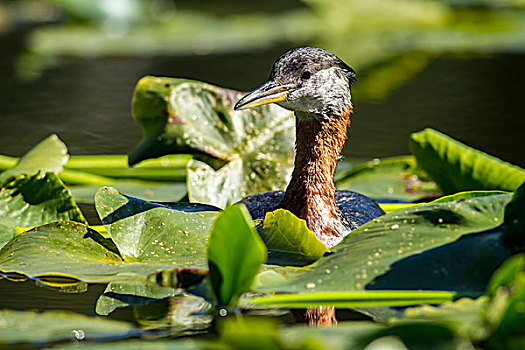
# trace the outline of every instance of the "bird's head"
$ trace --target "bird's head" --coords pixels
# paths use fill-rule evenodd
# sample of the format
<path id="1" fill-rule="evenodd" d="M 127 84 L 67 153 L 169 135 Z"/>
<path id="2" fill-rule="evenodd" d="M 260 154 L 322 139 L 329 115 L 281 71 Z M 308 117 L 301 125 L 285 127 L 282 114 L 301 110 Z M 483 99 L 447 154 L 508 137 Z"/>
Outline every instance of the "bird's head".
<path id="1" fill-rule="evenodd" d="M 304 47 L 291 50 L 279 57 L 273 65 L 269 80 L 239 100 L 235 106 L 236 110 L 250 108 L 270 103 L 276 103 L 285 108 L 303 114 L 309 114 L 329 116 L 334 115 L 340 115 L 351 109 L 351 85 L 355 80 L 355 72 L 339 58 L 330 52 L 319 48 Z"/>

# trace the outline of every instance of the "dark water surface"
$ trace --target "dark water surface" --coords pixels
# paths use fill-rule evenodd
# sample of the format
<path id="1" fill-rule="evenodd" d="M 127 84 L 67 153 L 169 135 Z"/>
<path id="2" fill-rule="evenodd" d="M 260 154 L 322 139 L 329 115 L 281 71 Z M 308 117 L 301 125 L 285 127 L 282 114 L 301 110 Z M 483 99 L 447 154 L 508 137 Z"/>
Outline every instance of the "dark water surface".
<path id="1" fill-rule="evenodd" d="M 274 59 L 289 48 L 279 47 L 262 51 L 215 56 L 76 59 L 66 59 L 61 65 L 46 71 L 34 82 L 22 82 L 15 77 L 14 69 L 18 55 L 24 50 L 23 43 L 24 33 L 0 36 L 0 44 L 3 54 L 0 59 L 0 154 L 19 156 L 51 133 L 57 133 L 67 144 L 71 154 L 104 154 L 127 153 L 141 140 L 141 131 L 131 118 L 131 101 L 134 85 L 140 77 L 149 74 L 197 79 L 240 90 L 248 90 L 257 86 L 266 79 Z M 384 100 L 372 103 L 357 100 L 350 139 L 345 150 L 347 156 L 363 158 L 394 156 L 408 153 L 407 139 L 410 133 L 426 127 L 436 128 L 468 144 L 521 166 L 525 166 L 525 160 L 522 154 L 525 147 L 523 107 L 525 72 L 525 55 L 500 55 L 488 57 L 464 59 L 450 58 L 435 58 L 426 68 Z M 360 89 L 358 83 L 353 91 Z"/>

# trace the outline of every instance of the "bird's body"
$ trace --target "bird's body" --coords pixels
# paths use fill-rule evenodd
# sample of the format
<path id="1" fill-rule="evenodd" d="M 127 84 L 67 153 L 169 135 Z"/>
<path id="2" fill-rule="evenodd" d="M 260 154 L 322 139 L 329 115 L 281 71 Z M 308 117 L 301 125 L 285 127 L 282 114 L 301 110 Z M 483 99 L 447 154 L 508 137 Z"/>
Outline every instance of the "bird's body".
<path id="1" fill-rule="evenodd" d="M 262 193 L 247 197 L 243 200 L 254 219 L 263 218 L 267 212 L 280 208 L 287 209 L 306 222 L 308 226 L 325 245 L 330 248 L 337 244 L 353 229 L 384 213 L 374 201 L 362 195 L 348 191 L 335 191 L 334 175 L 341 152 L 347 137 L 347 131 L 353 109 L 351 98 L 351 84 L 355 79 L 355 72 L 340 59 L 328 51 L 316 48 L 300 48 L 289 51 L 277 59 L 274 64 L 268 81 L 241 99 L 235 107 L 236 109 L 249 108 L 268 103 L 276 103 L 295 112 L 296 120 L 296 156 L 291 180 L 285 192 L 279 191 Z"/>

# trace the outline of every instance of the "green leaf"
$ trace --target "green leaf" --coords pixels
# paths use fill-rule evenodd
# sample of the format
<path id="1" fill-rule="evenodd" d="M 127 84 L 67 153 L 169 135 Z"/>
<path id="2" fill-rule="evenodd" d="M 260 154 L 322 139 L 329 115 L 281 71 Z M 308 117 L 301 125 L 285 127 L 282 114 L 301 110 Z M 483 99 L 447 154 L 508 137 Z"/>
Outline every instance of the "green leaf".
<path id="1" fill-rule="evenodd" d="M 450 194 L 461 191 L 472 190 L 492 190 L 515 191 L 525 180 L 525 170 L 521 168 L 505 162 L 495 157 L 469 147 L 435 130 L 427 129 L 420 132 L 412 134 L 409 145 L 411 151 L 416 158 L 419 166 L 428 173 L 431 178 L 435 181 L 445 194 Z"/>
<path id="2" fill-rule="evenodd" d="M 331 306 L 339 308 L 373 307 L 384 306 L 403 306 L 423 304 L 437 304 L 452 300 L 456 293 L 441 291 L 378 291 L 361 291 L 329 293 L 286 294 L 278 294 L 273 296 L 250 299 L 246 302 L 264 306 L 284 308 L 303 308 L 325 306 Z"/>
<path id="3" fill-rule="evenodd" d="M 0 248 L 14 236 L 16 227 L 33 227 L 56 221 L 65 220 L 69 220 L 86 223 L 85 219 L 77 206 L 68 190 L 56 174 L 51 172 L 45 174 L 23 175 L 19 175 L 15 177 L 10 177 L 10 180 L 5 181 L 0 192 Z"/>
<path id="4" fill-rule="evenodd" d="M 498 288 L 504 286 L 511 286 L 514 280 L 519 273 L 525 271 L 525 254 L 517 254 L 508 259 L 493 275 L 487 287 L 486 294 L 491 297 L 495 294 Z"/>
<path id="5" fill-rule="evenodd" d="M 465 290 L 470 291 L 484 289 L 490 275 L 509 254 L 501 242 L 501 232 L 487 231 L 487 234 L 474 235 L 470 234 L 489 230 L 502 223 L 502 208 L 510 200 L 510 194 L 470 199 L 460 202 L 420 205 L 394 212 L 373 220 L 355 230 L 333 249 L 334 254 L 322 258 L 312 265 L 310 270 L 292 277 L 280 286 L 274 286 L 270 289 L 284 292 L 309 293 L 361 290 L 365 288 L 382 289 L 420 289 Z M 408 280 L 406 276 L 418 276 Z M 459 240 L 463 235 L 469 235 Z"/>
<path id="6" fill-rule="evenodd" d="M 209 206 L 194 204 L 175 203 L 169 207 L 144 201 L 121 194 L 115 188 L 105 187 L 98 191 L 95 199 L 97 211 L 111 238 L 118 248 L 125 260 L 131 262 L 148 262 L 157 264 L 161 263 L 179 266 L 204 267 L 206 263 L 206 249 L 208 238 L 212 223 L 217 215 L 216 209 Z"/>
<path id="7" fill-rule="evenodd" d="M 55 222 L 25 232 L 15 237 L 0 250 L 0 270 L 6 273 L 18 273 L 23 274 L 37 281 L 41 278 L 53 276 L 69 276 L 87 282 L 101 282 L 134 277 L 126 269 L 119 265 L 122 261 L 113 243 L 105 239 L 97 232 L 80 223 L 70 222 Z"/>
<path id="8" fill-rule="evenodd" d="M 525 182 L 517 189 L 512 198 L 505 208 L 504 217 L 504 221 L 506 229 L 505 235 L 505 239 L 517 250 L 523 251 L 525 248 Z"/>
<path id="9" fill-rule="evenodd" d="M 69 312 L 57 311 L 50 311 L 39 313 L 33 311 L 19 312 L 21 311 L 1 310 L 0 315 L 2 322 L 0 329 L 0 344 L 3 347 L 14 346 L 26 347 L 28 344 L 39 347 L 56 342 L 99 341 L 135 337 L 141 334 L 140 330 L 127 323 L 82 315 Z"/>
<path id="10" fill-rule="evenodd" d="M 431 202 L 429 202 L 433 204 L 438 203 L 445 203 L 464 200 L 474 198 L 495 195 L 504 194 L 509 192 L 499 191 L 465 191 L 454 194 L 450 195 L 441 197 Z"/>
<path id="11" fill-rule="evenodd" d="M 0 184 L 11 177 L 24 174 L 28 175 L 32 175 L 38 172 L 44 173 L 49 172 L 53 172 L 57 174 L 61 172 L 69 157 L 66 146 L 57 136 L 53 134 L 38 144 L 21 158 L 14 167 L 1 173 L 0 176 Z"/>
<path id="12" fill-rule="evenodd" d="M 244 205 L 237 204 L 228 207 L 218 216 L 213 225 L 208 246 L 208 261 L 211 282 L 220 307 L 235 305 L 240 295 L 248 290 L 266 258 L 266 249 L 252 223 L 250 215 Z"/>
<path id="13" fill-rule="evenodd" d="M 306 265 L 315 261 L 322 257 L 325 253 L 329 251 L 325 246 L 306 225 L 305 221 L 296 217 L 295 215 L 288 211 L 283 209 L 279 209 L 267 213 L 263 222 L 262 227 L 259 228 L 259 232 L 268 250 L 268 264 L 291 265 Z"/>
<path id="14" fill-rule="evenodd" d="M 421 171 L 417 169 L 414 157 L 410 156 L 405 156 L 373 160 L 363 164 L 358 165 L 340 174 L 336 182 L 337 188 L 341 190 L 349 190 L 354 191 L 378 200 L 386 200 L 415 201 L 423 198 L 435 196 L 439 192 L 434 183 L 421 176 Z"/>
<path id="15" fill-rule="evenodd" d="M 186 166 L 191 157 L 190 155 L 170 155 L 158 159 L 145 161 L 130 169 L 128 163 L 128 157 L 124 155 L 97 155 L 95 156 L 72 156 L 66 165 L 66 169 L 86 172 L 103 176 L 122 179 L 139 179 L 147 181 L 185 181 L 186 175 Z"/>
<path id="16" fill-rule="evenodd" d="M 176 202 L 184 198 L 187 193 L 185 183 L 162 182 L 131 180 L 113 180 L 104 184 L 113 186 L 130 196 L 149 201 L 162 202 Z M 78 185 L 76 186 L 69 186 L 70 191 L 77 202 L 82 203 L 94 203 L 96 193 L 101 186 L 99 185 Z"/>
<path id="17" fill-rule="evenodd" d="M 141 281 L 126 281 L 122 282 L 113 282 L 109 283 L 104 292 L 97 301 L 95 310 L 98 315 L 108 315 L 116 309 L 133 305 L 145 305 L 155 301 L 182 293 L 172 288 L 160 286 L 154 283 Z"/>
<path id="18" fill-rule="evenodd" d="M 137 84 L 133 100 L 133 116 L 143 130 L 144 138 L 142 142 L 131 154 L 129 160 L 130 164 L 135 164 L 145 159 L 172 153 L 198 154 L 206 158 L 209 164 L 194 162 L 189 165 L 187 178 L 189 197 L 191 201 L 223 206 L 228 202 L 235 203 L 245 195 L 270 190 L 283 189 L 287 183 L 293 166 L 294 122 L 292 113 L 274 105 L 267 105 L 253 109 L 233 112 L 233 104 L 243 95 L 239 92 L 225 89 L 199 82 L 181 79 L 150 77 L 144 77 Z M 213 186 L 203 186 L 203 174 L 214 177 Z M 225 165 L 216 172 L 208 167 Z M 216 158 L 213 163 L 209 157 Z"/>

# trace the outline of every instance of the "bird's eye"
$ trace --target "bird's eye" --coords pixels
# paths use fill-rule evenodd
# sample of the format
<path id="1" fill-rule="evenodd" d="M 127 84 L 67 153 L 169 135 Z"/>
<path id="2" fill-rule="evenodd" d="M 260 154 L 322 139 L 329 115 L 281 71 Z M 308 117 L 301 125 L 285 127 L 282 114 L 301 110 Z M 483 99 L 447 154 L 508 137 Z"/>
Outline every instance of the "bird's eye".
<path id="1" fill-rule="evenodd" d="M 310 78 L 311 77 L 311 73 L 308 71 L 304 71 L 302 74 L 301 78 L 302 80 L 306 80 Z"/>

